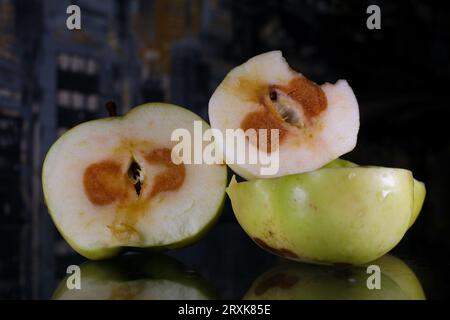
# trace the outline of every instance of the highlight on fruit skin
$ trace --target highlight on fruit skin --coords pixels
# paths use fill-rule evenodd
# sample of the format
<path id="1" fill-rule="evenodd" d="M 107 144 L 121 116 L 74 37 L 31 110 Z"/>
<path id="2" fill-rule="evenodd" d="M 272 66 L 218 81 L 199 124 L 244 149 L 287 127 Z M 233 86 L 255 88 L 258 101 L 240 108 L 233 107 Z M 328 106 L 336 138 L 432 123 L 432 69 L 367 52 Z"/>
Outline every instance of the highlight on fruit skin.
<path id="1" fill-rule="evenodd" d="M 164 103 L 149 103 L 135 108 L 122 117 L 114 117 L 86 122 L 71 129 L 58 139 L 50 149 L 43 164 L 42 179 L 45 200 L 50 214 L 57 228 L 68 243 L 80 254 L 90 259 L 103 259 L 117 255 L 125 246 L 157 250 L 188 245 L 203 236 L 216 220 L 222 209 L 227 181 L 227 170 L 225 165 L 172 163 L 171 150 L 177 142 L 171 141 L 171 134 L 176 129 L 184 128 L 192 132 L 194 127 L 194 121 L 201 121 L 204 130 L 210 127 L 200 117 L 184 108 Z"/>
<path id="2" fill-rule="evenodd" d="M 175 259 L 165 255 L 155 253 L 151 254 L 134 254 L 121 256 L 113 260 L 101 261 L 87 261 L 80 266 L 80 289 L 68 289 L 67 283 L 73 275 L 63 278 L 51 297 L 55 300 L 196 300 L 217 299 L 217 292 L 210 284 L 194 271 L 188 268 Z"/>
<path id="3" fill-rule="evenodd" d="M 289 259 L 320 264 L 345 264 L 360 265 L 375 260 L 391 250 L 401 239 L 418 216 L 425 197 L 425 186 L 414 178 L 409 170 L 378 167 L 362 167 L 339 159 L 336 163 L 332 163 L 317 171 L 271 179 L 262 179 L 237 183 L 233 178 L 227 190 L 237 220 L 249 236 L 262 248 L 272 253 Z"/>
<path id="4" fill-rule="evenodd" d="M 369 290 L 367 286 L 367 279 L 372 275 L 367 273 L 367 265 L 361 266 L 315 266 L 299 263 L 285 262 L 272 268 L 261 275 L 255 280 L 244 296 L 244 300 L 422 300 L 426 299 L 424 291 L 418 278 L 408 265 L 398 258 L 391 255 L 386 255 L 369 264 L 379 266 L 380 274 L 380 289 Z"/>
<path id="5" fill-rule="evenodd" d="M 209 117 L 212 128 L 217 129 L 225 136 L 227 129 L 264 129 L 268 130 L 267 141 L 257 135 L 257 142 L 247 139 L 245 149 L 230 150 L 223 139 L 217 139 L 218 148 L 223 151 L 225 160 L 234 172 L 248 180 L 259 178 L 270 178 L 311 171 L 319 168 L 327 163 L 352 150 L 356 145 L 359 128 L 359 111 L 358 104 L 352 89 L 345 80 L 339 80 L 334 84 L 326 83 L 320 86 L 290 68 L 280 51 L 272 51 L 254 57 L 231 71 L 215 91 L 209 102 Z M 279 151 L 279 171 L 271 176 L 261 174 L 262 163 L 236 163 L 236 153 L 245 153 L 247 160 L 250 152 L 257 150 L 269 154 L 275 151 Z M 272 144 L 270 133 L 274 129 L 279 130 L 279 143 Z"/>

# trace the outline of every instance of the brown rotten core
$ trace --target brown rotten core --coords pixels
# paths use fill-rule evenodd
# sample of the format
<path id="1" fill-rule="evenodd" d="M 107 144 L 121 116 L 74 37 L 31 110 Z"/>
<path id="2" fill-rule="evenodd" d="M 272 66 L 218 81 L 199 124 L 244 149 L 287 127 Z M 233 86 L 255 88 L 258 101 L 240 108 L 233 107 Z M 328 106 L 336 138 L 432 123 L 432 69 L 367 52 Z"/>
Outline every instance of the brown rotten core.
<path id="1" fill-rule="evenodd" d="M 107 205 L 118 201 L 122 204 L 127 201 L 130 189 L 139 197 L 142 191 L 142 183 L 140 177 L 140 172 L 141 168 L 138 163 L 133 160 L 130 165 L 128 170 L 124 176 L 120 163 L 111 160 L 104 160 L 90 165 L 85 169 L 83 180 L 85 192 L 91 202 L 95 205 Z M 163 171 L 156 176 L 151 190 L 148 196 L 148 200 L 154 197 L 159 193 L 167 191 L 176 191 L 181 187 L 184 181 L 186 173 L 184 164 L 177 165 L 172 162 L 171 157 L 171 150 L 167 148 L 162 148 L 153 150 L 146 155 L 145 159 L 149 164 L 156 165 L 161 165 L 165 167 Z M 136 199 L 135 196 L 130 199 Z"/>
<path id="2" fill-rule="evenodd" d="M 132 204 L 135 200 L 141 196 L 143 184 L 143 180 L 141 176 L 141 167 L 133 157 L 125 174 L 122 173 L 122 167 L 119 162 L 112 160 L 106 160 L 91 164 L 85 169 L 83 181 L 85 192 L 90 201 L 95 205 L 108 205 L 118 201 L 120 205 L 126 207 Z M 164 170 L 155 177 L 152 189 L 148 196 L 149 199 L 164 191 L 174 191 L 179 189 L 183 184 L 185 177 L 185 168 L 184 164 L 177 165 L 172 162 L 171 157 L 171 150 L 167 148 L 160 148 L 149 152 L 144 158 L 149 164 L 165 166 Z M 111 117 L 117 116 L 117 105 L 112 101 L 106 102 L 105 107 Z M 135 195 L 130 197 L 130 188 Z"/>
<path id="3" fill-rule="evenodd" d="M 287 96 L 295 103 L 295 107 L 303 114 L 305 125 L 310 125 L 313 119 L 320 115 L 327 107 L 327 101 L 326 96 L 321 87 L 309 80 L 303 77 L 296 77 L 290 81 L 287 85 L 269 85 L 263 96 L 258 97 L 258 101 L 263 108 L 261 111 L 251 112 L 241 121 L 241 128 L 245 131 L 249 129 L 253 129 L 257 130 L 258 146 L 263 148 L 266 152 L 271 152 L 271 129 L 279 129 L 279 141 L 281 145 L 287 135 L 289 125 L 297 125 L 298 118 L 295 115 L 296 112 L 280 104 L 278 95 L 283 94 Z M 267 146 L 260 146 L 258 129 L 266 129 L 268 134 L 267 141 Z"/>

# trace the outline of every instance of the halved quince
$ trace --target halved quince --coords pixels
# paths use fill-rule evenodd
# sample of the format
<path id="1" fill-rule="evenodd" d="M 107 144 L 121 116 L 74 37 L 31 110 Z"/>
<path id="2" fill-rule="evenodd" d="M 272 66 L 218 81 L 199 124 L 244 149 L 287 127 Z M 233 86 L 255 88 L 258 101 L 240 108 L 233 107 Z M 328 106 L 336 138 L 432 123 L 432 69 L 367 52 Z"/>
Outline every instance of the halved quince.
<path id="1" fill-rule="evenodd" d="M 218 87 L 209 101 L 209 117 L 212 128 L 217 129 L 226 137 L 226 129 L 258 130 L 257 139 L 245 139 L 245 149 L 227 145 L 226 139 L 216 139 L 219 150 L 223 150 L 226 162 L 235 172 L 246 179 L 267 178 L 306 172 L 320 168 L 327 163 L 352 150 L 356 144 L 359 127 L 359 113 L 358 104 L 352 89 L 345 80 L 340 80 L 334 84 L 326 83 L 320 86 L 290 68 L 279 50 L 256 56 L 232 70 Z M 247 160 L 246 163 L 238 162 L 236 154 L 245 152 L 245 159 L 250 159 L 249 153 L 256 150 L 269 154 L 275 151 L 279 152 L 279 171 L 269 176 L 263 175 L 261 169 L 265 165 L 260 161 L 255 164 Z M 273 128 L 278 130 L 278 144 L 271 136 Z M 259 129 L 266 129 L 267 137 L 260 137 Z"/>
<path id="2" fill-rule="evenodd" d="M 170 140 L 173 130 L 183 128 L 193 132 L 195 121 L 202 121 L 203 130 L 209 126 L 192 112 L 177 106 L 159 103 L 152 103 L 136 107 L 123 117 L 114 117 L 83 123 L 70 130 L 58 139 L 48 152 L 43 166 L 42 181 L 46 203 L 56 227 L 71 246 L 82 255 L 91 259 L 101 259 L 115 255 L 124 247 L 155 248 L 170 248 L 186 245 L 194 241 L 203 234 L 217 217 L 223 204 L 227 179 L 226 165 L 187 164 L 174 162 L 171 151 L 176 143 Z"/>
<path id="3" fill-rule="evenodd" d="M 416 181 L 409 170 L 377 167 L 362 167 L 340 160 L 321 169 L 311 172 L 270 179 L 262 179 L 238 183 L 233 179 L 227 190 L 232 202 L 233 210 L 239 223 L 251 238 L 261 247 L 273 253 L 290 259 L 323 264 L 363 264 L 376 259 L 388 252 L 400 241 L 419 213 L 425 196 L 425 186 L 420 182 Z"/>

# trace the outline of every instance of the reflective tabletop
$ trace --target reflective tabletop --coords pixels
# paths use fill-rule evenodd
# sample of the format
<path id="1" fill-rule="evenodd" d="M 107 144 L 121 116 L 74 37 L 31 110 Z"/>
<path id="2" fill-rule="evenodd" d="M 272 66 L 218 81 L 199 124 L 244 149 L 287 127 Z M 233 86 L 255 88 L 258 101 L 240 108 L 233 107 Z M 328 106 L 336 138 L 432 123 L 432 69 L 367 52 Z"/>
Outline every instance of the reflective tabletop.
<path id="1" fill-rule="evenodd" d="M 37 274 L 33 257 L 20 257 L 11 252 L 10 260 L 2 259 L 1 288 L 2 298 L 11 299 L 225 299 L 412 299 L 437 299 L 446 298 L 450 287 L 445 275 L 450 271 L 450 261 L 445 254 L 439 257 L 437 250 L 418 243 L 412 228 L 399 245 L 387 255 L 367 265 L 358 267 L 345 265 L 323 266 L 291 261 L 273 255 L 263 250 L 248 237 L 234 219 L 230 209 L 227 205 L 221 219 L 205 237 L 190 247 L 158 253 L 134 252 L 106 261 L 89 261 L 77 254 L 55 233 L 54 253 L 43 261 Z M 79 284 L 81 288 L 77 289 L 74 268 L 79 268 Z M 2 237 L 12 236 L 12 232 L 2 232 Z M 371 277 L 379 270 L 379 278 Z"/>

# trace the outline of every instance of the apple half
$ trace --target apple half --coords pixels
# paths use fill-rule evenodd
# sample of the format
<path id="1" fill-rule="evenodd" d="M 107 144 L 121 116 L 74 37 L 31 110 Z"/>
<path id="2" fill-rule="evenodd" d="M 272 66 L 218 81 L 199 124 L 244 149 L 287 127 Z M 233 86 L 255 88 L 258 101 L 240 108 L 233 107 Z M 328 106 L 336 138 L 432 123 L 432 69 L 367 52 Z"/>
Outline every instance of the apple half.
<path id="1" fill-rule="evenodd" d="M 80 254 L 90 259 L 104 259 L 118 254 L 123 247 L 150 248 L 154 249 L 173 248 L 190 244 L 203 235 L 217 218 L 223 205 L 227 180 L 227 170 L 225 165 L 188 164 L 173 162 L 171 149 L 177 144 L 170 139 L 173 130 L 183 128 L 193 132 L 195 121 L 201 121 L 204 131 L 209 127 L 199 116 L 183 108 L 169 104 L 151 103 L 134 108 L 124 116 L 91 121 L 79 125 L 68 131 L 56 141 L 49 151 L 43 165 L 42 180 L 45 199 L 50 214 L 57 228 L 69 244 Z"/>
<path id="2" fill-rule="evenodd" d="M 416 181 L 409 170 L 377 167 L 362 167 L 340 160 L 316 171 L 271 179 L 262 179 L 237 183 L 234 177 L 227 190 L 237 220 L 249 236 L 262 248 L 277 255 L 294 260 L 323 264 L 364 264 L 380 257 L 389 251 L 400 241 L 419 213 L 425 197 L 425 188 L 422 182 Z"/>
<path id="3" fill-rule="evenodd" d="M 63 279 L 53 294 L 52 299 L 59 300 L 196 300 L 215 299 L 217 295 L 213 287 L 199 275 L 186 267 L 175 259 L 161 254 L 142 255 L 137 253 L 130 255 L 125 255 L 113 260 L 103 261 L 89 261 L 81 265 L 80 270 L 81 275 L 80 284 L 81 288 L 77 290 L 71 290 L 66 287 L 71 275 Z"/>
<path id="4" fill-rule="evenodd" d="M 311 171 L 319 168 L 327 163 L 352 150 L 356 145 L 359 128 L 359 111 L 358 104 L 352 89 L 345 80 L 339 80 L 334 84 L 326 83 L 320 86 L 290 68 L 280 51 L 273 51 L 256 56 L 231 71 L 215 91 L 209 102 L 209 117 L 212 128 L 217 129 L 225 136 L 228 129 L 241 129 L 245 132 L 250 129 L 257 129 L 257 139 L 245 139 L 245 149 L 239 149 L 229 144 L 223 139 L 216 139 L 217 148 L 223 151 L 225 161 L 237 174 L 248 180 L 269 177 L 262 174 L 261 168 L 265 165 L 260 161 L 256 163 L 237 161 L 236 153 L 245 153 L 245 158 L 250 159 L 249 153 L 258 151 L 268 154 L 279 151 L 279 171 L 268 178 Z M 278 143 L 270 136 L 274 129 L 278 130 Z M 260 129 L 266 129 L 267 137 L 260 137 Z"/>
<path id="5" fill-rule="evenodd" d="M 413 271 L 400 259 L 391 255 L 386 255 L 370 264 L 380 267 L 380 282 L 381 288 L 376 290 L 369 290 L 367 286 L 368 275 L 366 266 L 339 267 L 317 266 L 290 262 L 275 266 L 257 278 L 244 296 L 245 300 L 369 300 L 425 300 L 425 295 L 421 283 Z"/>

